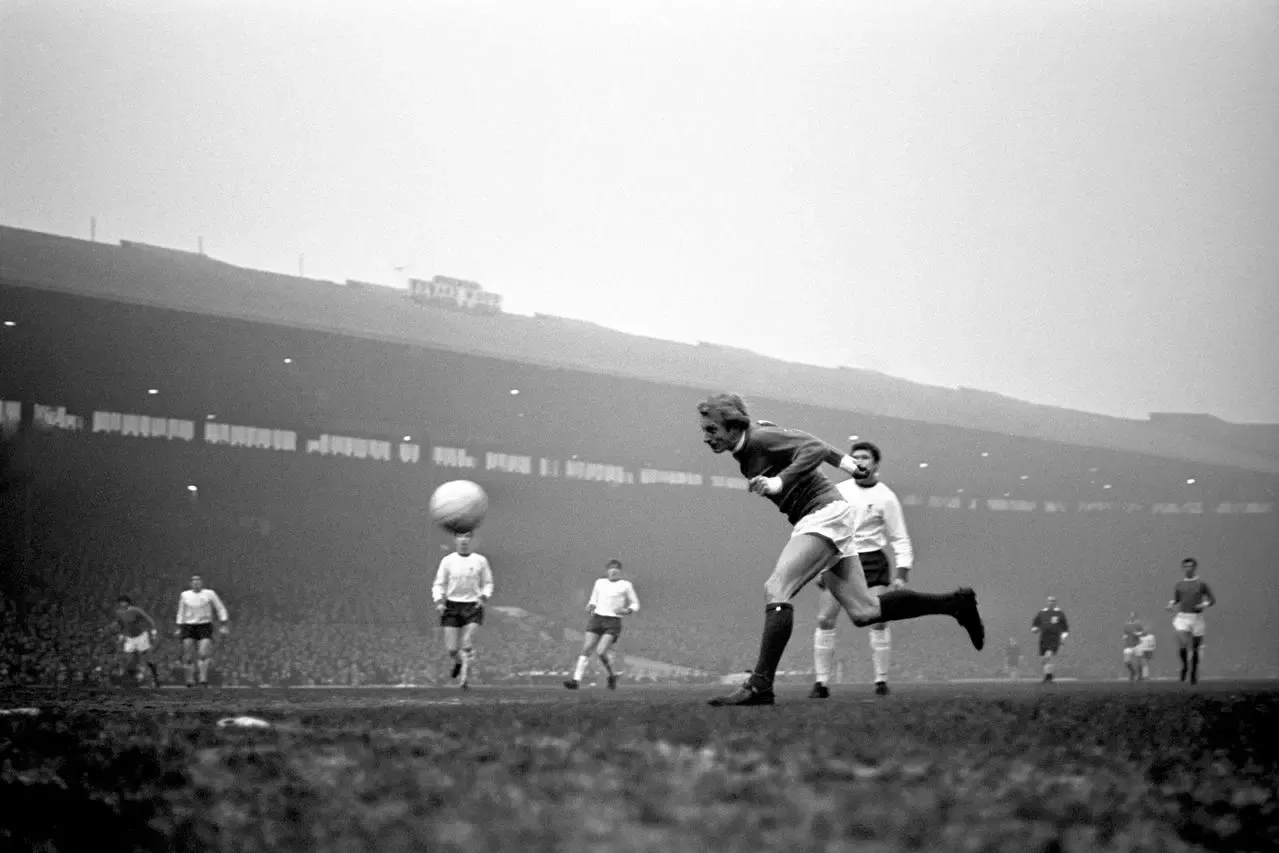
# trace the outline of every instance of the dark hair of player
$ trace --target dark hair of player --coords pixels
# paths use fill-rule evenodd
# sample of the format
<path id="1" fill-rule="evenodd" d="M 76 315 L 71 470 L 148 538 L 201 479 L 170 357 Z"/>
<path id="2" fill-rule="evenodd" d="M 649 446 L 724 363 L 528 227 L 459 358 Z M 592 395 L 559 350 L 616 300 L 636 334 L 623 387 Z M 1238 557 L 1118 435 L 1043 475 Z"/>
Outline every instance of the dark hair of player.
<path id="1" fill-rule="evenodd" d="M 621 570 L 623 566 L 621 561 L 617 559 L 611 559 L 606 563 L 606 568 L 616 568 Z"/>
<path id="2" fill-rule="evenodd" d="M 700 415 L 718 421 L 727 429 L 746 429 L 752 424 L 746 404 L 739 394 L 722 393 L 712 395 L 702 402 L 698 404 L 697 409 Z"/>
<path id="3" fill-rule="evenodd" d="M 1198 563 L 1196 558 L 1191 557 L 1187 557 L 1182 560 L 1182 567 L 1188 566 L 1192 567 L 1197 568 Z"/>
<path id="4" fill-rule="evenodd" d="M 132 605 L 133 603 L 130 597 L 126 595 L 121 595 L 117 598 L 118 603 L 122 603 L 128 605 Z"/>
<path id="5" fill-rule="evenodd" d="M 850 455 L 860 450 L 866 450 L 871 454 L 876 464 L 879 464 L 882 460 L 882 455 L 880 449 L 873 443 L 869 441 L 858 441 L 853 443 L 848 454 Z"/>

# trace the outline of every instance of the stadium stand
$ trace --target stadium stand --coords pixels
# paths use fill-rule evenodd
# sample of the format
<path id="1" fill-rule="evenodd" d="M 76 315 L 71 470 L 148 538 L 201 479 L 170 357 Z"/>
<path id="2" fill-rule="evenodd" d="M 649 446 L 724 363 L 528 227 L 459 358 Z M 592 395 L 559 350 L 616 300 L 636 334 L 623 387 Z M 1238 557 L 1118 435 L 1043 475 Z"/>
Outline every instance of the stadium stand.
<path id="1" fill-rule="evenodd" d="M 1161 628 L 1160 650 L 1172 648 L 1161 607 L 1184 553 L 1197 554 L 1231 617 L 1209 640 L 1215 673 L 1268 671 L 1279 659 L 1264 595 L 1275 548 L 1274 499 L 1279 464 L 1265 441 L 1238 441 L 1223 429 L 1180 432 L 1158 417 L 1147 423 L 1049 409 L 978 392 L 929 388 L 867 372 L 790 365 L 732 348 L 682 345 L 629 336 L 575 321 L 451 310 L 348 286 L 240 269 L 203 256 L 132 243 L 116 247 L 0 227 L 0 310 L 16 324 L 0 332 L 0 429 L 8 433 L 8 487 L 0 495 L 5 517 L 23 519 L 0 532 L 5 613 L 0 682 L 68 683 L 109 680 L 114 666 L 109 619 L 114 596 L 127 592 L 167 626 L 185 578 L 198 571 L 228 602 L 234 630 L 218 651 L 217 676 L 234 685 L 421 684 L 439 681 L 441 663 L 427 600 L 430 578 L 449 540 L 427 523 L 423 507 L 438 483 L 463 476 L 483 484 L 494 506 L 476 544 L 495 566 L 498 605 L 517 606 L 525 616 L 493 615 L 480 636 L 480 679 L 555 677 L 571 664 L 586 592 L 608 557 L 621 556 L 646 605 L 627 625 L 622 652 L 714 674 L 741 669 L 757 641 L 761 583 L 786 527 L 780 514 L 747 498 L 732 466 L 706 453 L 696 432 L 692 406 L 707 389 L 729 388 L 747 393 L 760 416 L 809 430 L 842 446 L 853 433 L 884 444 L 886 478 L 904 499 L 919 558 L 916 583 L 931 590 L 969 581 L 979 588 L 992 637 L 1027 636 L 1029 618 L 1050 591 L 1067 607 L 1074 628 L 1062 675 L 1117 673 L 1118 625 L 1135 608 Z M 998 646 L 981 656 L 965 648 L 946 619 L 895 628 L 895 668 L 900 679 L 997 677 L 1003 665 Z M 848 678 L 866 679 L 865 638 L 846 627 L 840 655 Z M 806 668 L 812 609 L 802 604 L 786 668 Z"/>

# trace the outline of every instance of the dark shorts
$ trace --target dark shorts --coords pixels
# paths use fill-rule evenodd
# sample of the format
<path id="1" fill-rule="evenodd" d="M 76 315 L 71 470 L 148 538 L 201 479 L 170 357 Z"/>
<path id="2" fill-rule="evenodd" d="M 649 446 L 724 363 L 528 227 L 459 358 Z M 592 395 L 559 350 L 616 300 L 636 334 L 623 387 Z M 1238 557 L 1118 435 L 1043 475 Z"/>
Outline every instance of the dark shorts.
<path id="1" fill-rule="evenodd" d="M 180 639 L 185 640 L 189 639 L 194 641 L 213 639 L 213 623 L 200 623 L 198 624 L 186 624 L 180 626 Z"/>
<path id="2" fill-rule="evenodd" d="M 611 635 L 615 640 L 620 637 L 622 621 L 620 617 L 612 616 L 604 616 L 592 614 L 585 631 L 588 633 L 593 633 L 602 636 L 606 634 Z"/>
<path id="3" fill-rule="evenodd" d="M 882 550 L 877 550 L 858 554 L 859 559 L 862 565 L 865 578 L 868 587 L 890 586 L 892 580 L 890 563 Z"/>
<path id="4" fill-rule="evenodd" d="M 470 624 L 483 625 L 484 608 L 480 602 L 466 602 L 446 601 L 445 608 L 440 617 L 440 626 L 460 628 Z"/>
<path id="5" fill-rule="evenodd" d="M 1046 653 L 1050 652 L 1056 655 L 1060 650 L 1060 637 L 1055 637 L 1041 636 L 1039 643 L 1039 653 L 1042 657 Z"/>

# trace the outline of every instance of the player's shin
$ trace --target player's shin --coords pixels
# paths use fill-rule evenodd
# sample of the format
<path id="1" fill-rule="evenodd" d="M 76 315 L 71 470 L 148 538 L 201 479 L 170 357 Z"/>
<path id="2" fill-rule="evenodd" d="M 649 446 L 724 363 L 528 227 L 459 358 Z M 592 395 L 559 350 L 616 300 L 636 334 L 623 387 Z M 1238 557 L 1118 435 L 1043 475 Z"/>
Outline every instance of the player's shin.
<path id="1" fill-rule="evenodd" d="M 889 670 L 891 651 L 891 635 L 890 630 L 887 625 L 871 629 L 869 633 L 875 682 L 886 682 Z"/>
<path id="2" fill-rule="evenodd" d="M 771 690 L 777 667 L 788 643 L 793 629 L 793 606 L 788 602 L 775 602 L 767 605 L 765 624 L 758 657 L 752 679 L 756 687 L 766 690 Z"/>
<path id="3" fill-rule="evenodd" d="M 825 685 L 829 684 L 830 680 L 832 664 L 837 642 L 837 631 L 833 629 L 825 629 L 818 627 L 814 633 L 814 659 L 815 681 Z"/>
<path id="4" fill-rule="evenodd" d="M 880 622 L 900 621 L 928 615 L 953 615 L 956 607 L 956 597 L 954 593 L 938 594 L 924 593 L 907 589 L 898 589 L 888 591 L 878 598 L 881 613 L 875 621 Z"/>

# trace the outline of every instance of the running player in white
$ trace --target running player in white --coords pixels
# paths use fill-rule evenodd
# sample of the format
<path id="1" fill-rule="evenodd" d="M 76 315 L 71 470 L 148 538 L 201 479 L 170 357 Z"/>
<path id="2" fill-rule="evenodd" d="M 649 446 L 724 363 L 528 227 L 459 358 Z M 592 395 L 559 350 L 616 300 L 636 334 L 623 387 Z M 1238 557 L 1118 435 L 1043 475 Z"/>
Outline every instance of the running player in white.
<path id="1" fill-rule="evenodd" d="M 1151 676 L 1151 666 L 1156 644 L 1156 638 L 1153 632 L 1147 630 L 1143 630 L 1138 648 L 1140 659 L 1140 674 L 1142 680 L 1149 680 Z"/>
<path id="2" fill-rule="evenodd" d="M 215 613 L 219 622 L 218 630 L 223 636 L 228 633 L 228 611 L 214 590 L 205 588 L 200 575 L 192 575 L 190 579 L 190 589 L 183 591 L 180 596 L 175 620 L 178 627 L 175 633 L 182 641 L 184 670 L 187 687 L 194 687 L 193 672 L 198 667 L 198 683 L 207 687 L 210 661 L 212 651 Z M 198 660 L 192 661 L 197 654 Z"/>
<path id="3" fill-rule="evenodd" d="M 1140 647 L 1144 629 L 1136 613 L 1132 612 L 1123 628 L 1123 660 L 1128 673 L 1129 681 L 1142 680 L 1141 652 Z"/>
<path id="4" fill-rule="evenodd" d="M 125 673 L 136 673 L 137 683 L 141 683 L 143 678 L 140 666 L 143 662 L 151 674 L 155 688 L 160 686 L 158 671 L 151 655 L 151 651 L 157 643 L 158 629 L 154 619 L 141 608 L 133 604 L 130 596 L 122 595 L 117 599 L 116 619 L 120 652 L 124 660 L 123 669 Z"/>
<path id="5" fill-rule="evenodd" d="M 905 586 L 913 563 L 913 549 L 899 499 L 889 487 L 877 479 L 882 456 L 880 449 L 870 441 L 858 441 L 852 445 L 849 455 L 856 467 L 851 478 L 835 486 L 843 500 L 852 507 L 854 515 L 854 544 L 870 592 L 878 597 L 890 589 L 900 589 Z M 819 579 L 819 606 L 814 641 L 815 682 L 808 698 L 824 699 L 829 697 L 828 683 L 837 640 L 836 623 L 842 607 Z M 876 695 L 887 695 L 889 690 L 887 681 L 891 650 L 891 636 L 888 624 L 877 623 L 870 626 L 869 633 Z M 884 551 L 891 546 L 893 558 L 891 567 Z"/>
<path id="6" fill-rule="evenodd" d="M 1176 584 L 1173 597 L 1168 603 L 1165 609 L 1175 612 L 1173 626 L 1178 639 L 1181 664 L 1180 679 L 1184 683 L 1189 675 L 1190 684 L 1197 684 L 1200 659 L 1205 629 L 1203 611 L 1217 602 L 1207 584 L 1197 577 L 1197 560 L 1193 558 L 1184 558 L 1181 564 L 1185 577 Z"/>
<path id="7" fill-rule="evenodd" d="M 453 662 L 450 677 L 454 679 L 460 678 L 460 687 L 467 690 L 470 671 L 475 656 L 472 642 L 475 631 L 483 623 L 484 605 L 493 595 L 494 585 L 490 564 L 485 557 L 471 551 L 472 533 L 460 533 L 455 536 L 456 550 L 441 559 L 432 588 L 433 601 L 439 614 L 447 651 Z"/>
<path id="8" fill-rule="evenodd" d="M 619 560 L 613 559 L 608 561 L 606 569 L 607 577 L 596 580 L 586 608 L 591 614 L 585 633 L 582 649 L 576 663 L 573 677 L 563 683 L 567 689 L 577 690 L 589 664 L 589 655 L 596 654 L 607 672 L 607 685 L 610 690 L 616 689 L 617 677 L 607 653 L 620 637 L 622 618 L 639 611 L 640 603 L 631 582 L 621 578 L 622 564 Z"/>

